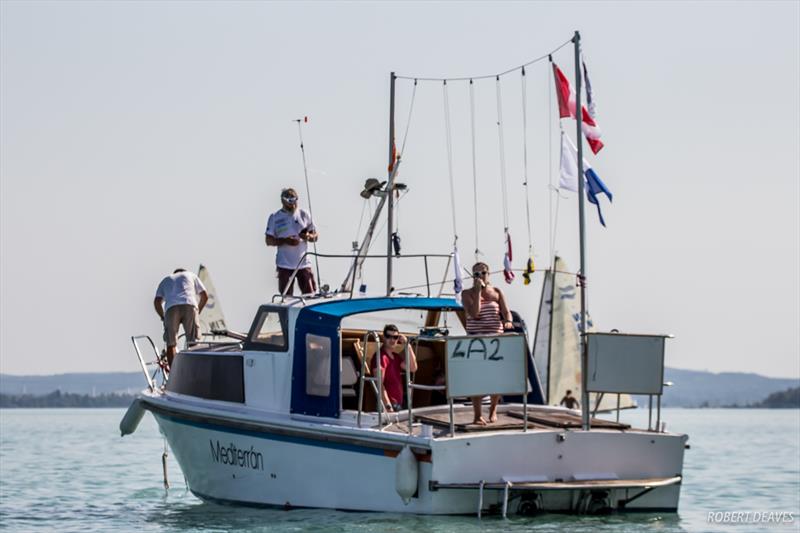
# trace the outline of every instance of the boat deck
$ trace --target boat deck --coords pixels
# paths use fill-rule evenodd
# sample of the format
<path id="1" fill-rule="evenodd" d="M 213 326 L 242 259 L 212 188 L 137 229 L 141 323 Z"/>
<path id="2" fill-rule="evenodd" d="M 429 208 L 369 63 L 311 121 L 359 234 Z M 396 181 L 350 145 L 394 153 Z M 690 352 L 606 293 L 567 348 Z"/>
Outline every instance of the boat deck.
<path id="1" fill-rule="evenodd" d="M 467 433 L 512 430 L 522 430 L 525 423 L 522 408 L 517 408 L 498 411 L 496 422 L 483 425 L 473 423 L 473 415 L 472 408 L 460 406 L 454 410 L 454 425 L 456 433 Z M 561 411 L 555 412 L 551 410 L 533 407 L 529 407 L 527 415 L 527 428 L 535 430 L 562 429 L 573 429 L 581 427 L 581 417 L 576 414 Z M 448 410 L 414 414 L 414 424 L 412 428 L 412 434 L 418 436 L 422 434 L 422 424 L 433 426 L 433 437 L 443 436 L 450 433 L 450 416 Z M 630 425 L 602 419 L 592 418 L 590 422 L 592 428 L 625 430 L 630 429 Z M 396 432 L 408 433 L 408 427 L 407 420 L 389 424 L 384 430 Z"/>

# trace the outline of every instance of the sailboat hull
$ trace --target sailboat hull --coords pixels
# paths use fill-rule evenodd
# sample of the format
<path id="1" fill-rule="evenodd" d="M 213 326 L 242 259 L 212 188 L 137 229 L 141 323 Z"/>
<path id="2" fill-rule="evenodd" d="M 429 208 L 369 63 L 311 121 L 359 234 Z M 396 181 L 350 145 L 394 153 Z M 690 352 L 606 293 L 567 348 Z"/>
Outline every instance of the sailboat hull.
<path id="1" fill-rule="evenodd" d="M 615 480 L 664 479 L 681 473 L 685 436 L 659 433 L 607 430 L 542 430 L 462 434 L 452 438 L 416 439 L 410 447 L 414 454 L 418 491 L 405 503 L 398 493 L 398 456 L 403 445 L 398 435 L 354 428 L 336 435 L 308 434 L 302 424 L 277 426 L 257 422 L 227 419 L 205 413 L 193 413 L 150 407 L 194 494 L 207 501 L 258 506 L 303 507 L 426 514 L 472 514 L 501 509 L 506 498 L 504 481 L 509 481 L 508 513 L 540 511 L 573 512 L 597 512 L 601 510 L 677 510 L 680 482 L 666 486 L 614 488 Z M 589 489 L 569 489 L 574 480 L 591 480 L 599 486 Z M 536 484 L 553 485 L 537 489 Z M 483 495 L 478 487 L 484 482 Z"/>

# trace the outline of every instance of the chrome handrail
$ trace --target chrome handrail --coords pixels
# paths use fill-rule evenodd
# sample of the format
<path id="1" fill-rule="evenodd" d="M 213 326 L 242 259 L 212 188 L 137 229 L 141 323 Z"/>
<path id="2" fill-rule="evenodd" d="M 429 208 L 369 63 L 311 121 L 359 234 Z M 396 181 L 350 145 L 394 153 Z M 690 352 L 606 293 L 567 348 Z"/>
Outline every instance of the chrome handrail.
<path id="1" fill-rule="evenodd" d="M 306 251 L 301 257 L 297 265 L 293 270 L 286 287 L 283 292 L 276 296 L 284 300 L 290 287 L 296 278 L 298 272 L 308 257 L 312 256 L 316 258 L 337 259 L 353 259 L 353 266 L 347 276 L 346 280 L 335 292 L 322 291 L 318 290 L 316 294 L 305 296 L 318 297 L 339 293 L 348 293 L 350 298 L 352 298 L 355 287 L 356 270 L 355 265 L 359 259 L 386 259 L 390 257 L 397 259 L 409 259 L 422 258 L 424 263 L 425 277 L 428 298 L 431 293 L 431 283 L 429 275 L 429 271 L 428 258 L 447 258 L 448 262 L 445 271 L 444 279 L 440 285 L 439 291 L 439 295 L 441 295 L 444 283 L 454 254 L 405 254 L 401 256 L 382 254 L 370 254 L 358 256 L 354 256 L 351 254 L 325 254 Z M 317 284 L 321 281 L 317 279 Z"/>
<path id="2" fill-rule="evenodd" d="M 166 372 L 155 344 L 149 335 L 139 335 L 130 337 L 132 342 L 144 374 L 151 392 L 155 392 L 157 387 L 156 378 L 160 370 L 162 376 L 165 383 L 168 378 L 168 372 Z M 155 356 L 155 360 L 150 362 L 145 362 L 137 341 L 141 339 L 146 339 L 152 347 Z M 151 377 L 148 367 L 151 366 L 157 366 Z"/>
<path id="3" fill-rule="evenodd" d="M 382 370 L 379 358 L 376 368 L 377 377 L 366 377 L 366 369 L 368 354 L 368 343 L 370 337 L 374 338 L 376 345 L 376 357 L 380 357 L 380 336 L 375 330 L 365 332 L 364 341 L 364 352 L 361 361 L 361 369 L 359 379 L 358 411 L 357 416 L 357 426 L 361 428 L 361 417 L 363 410 L 364 386 L 364 382 L 370 382 L 376 395 L 376 405 L 378 412 L 379 424 L 379 428 L 383 428 L 383 415 L 385 408 L 383 401 L 383 393 Z"/>

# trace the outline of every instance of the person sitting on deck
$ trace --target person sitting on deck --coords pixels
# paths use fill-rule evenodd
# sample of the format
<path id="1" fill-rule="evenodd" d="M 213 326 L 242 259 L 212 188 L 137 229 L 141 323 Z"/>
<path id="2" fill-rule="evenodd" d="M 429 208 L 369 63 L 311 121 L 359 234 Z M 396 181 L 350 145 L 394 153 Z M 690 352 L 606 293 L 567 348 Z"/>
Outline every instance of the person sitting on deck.
<path id="1" fill-rule="evenodd" d="M 573 409 L 581 407 L 578 401 L 573 395 L 571 390 L 567 390 L 565 396 L 561 400 L 559 405 L 564 406 L 569 409 Z"/>
<path id="2" fill-rule="evenodd" d="M 472 270 L 474 283 L 471 289 L 465 290 L 462 294 L 462 301 L 466 316 L 465 330 L 468 335 L 491 335 L 502 334 L 507 329 L 513 329 L 512 317 L 501 289 L 489 284 L 489 266 L 485 263 L 479 262 L 474 265 Z M 474 415 L 473 424 L 486 425 L 488 421 L 482 416 L 481 397 L 472 397 Z M 491 398 L 488 422 L 497 422 L 497 406 L 500 400 L 500 395 L 492 395 Z"/>
<path id="3" fill-rule="evenodd" d="M 383 403 L 388 411 L 398 411 L 403 408 L 405 383 L 403 378 L 406 367 L 404 353 L 395 353 L 395 348 L 399 347 L 408 342 L 407 338 L 399 332 L 397 326 L 388 323 L 383 329 L 383 340 L 380 350 L 380 361 L 383 386 Z M 408 348 L 409 354 L 410 372 L 417 372 L 417 360 L 412 347 L 409 343 Z M 373 375 L 377 375 L 377 368 L 374 358 L 373 363 Z"/>

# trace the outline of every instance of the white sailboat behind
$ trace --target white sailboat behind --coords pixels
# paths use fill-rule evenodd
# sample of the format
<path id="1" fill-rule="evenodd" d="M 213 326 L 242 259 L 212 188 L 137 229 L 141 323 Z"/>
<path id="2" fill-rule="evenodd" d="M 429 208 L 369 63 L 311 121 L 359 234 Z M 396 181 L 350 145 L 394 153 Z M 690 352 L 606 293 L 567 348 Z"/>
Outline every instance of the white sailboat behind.
<path id="1" fill-rule="evenodd" d="M 581 399 L 580 321 L 579 305 L 581 288 L 577 286 L 575 274 L 570 272 L 564 260 L 556 256 L 553 271 L 546 271 L 542 292 L 534 348 L 534 356 L 544 390 L 546 403 L 557 406 L 568 390 L 572 391 L 573 397 Z M 597 407 L 598 394 L 590 393 L 591 408 L 600 412 L 617 410 L 617 395 L 604 395 Z M 621 394 L 619 400 L 619 409 L 635 408 L 636 404 L 629 394 Z M 587 315 L 587 329 L 590 333 L 595 330 L 592 320 Z"/>
<path id="2" fill-rule="evenodd" d="M 205 287 L 208 295 L 208 300 L 203 310 L 199 315 L 199 319 L 202 335 L 207 336 L 211 335 L 215 332 L 227 331 L 227 327 L 220 302 L 217 296 L 217 292 L 207 268 L 201 264 L 198 270 L 198 277 Z"/>

